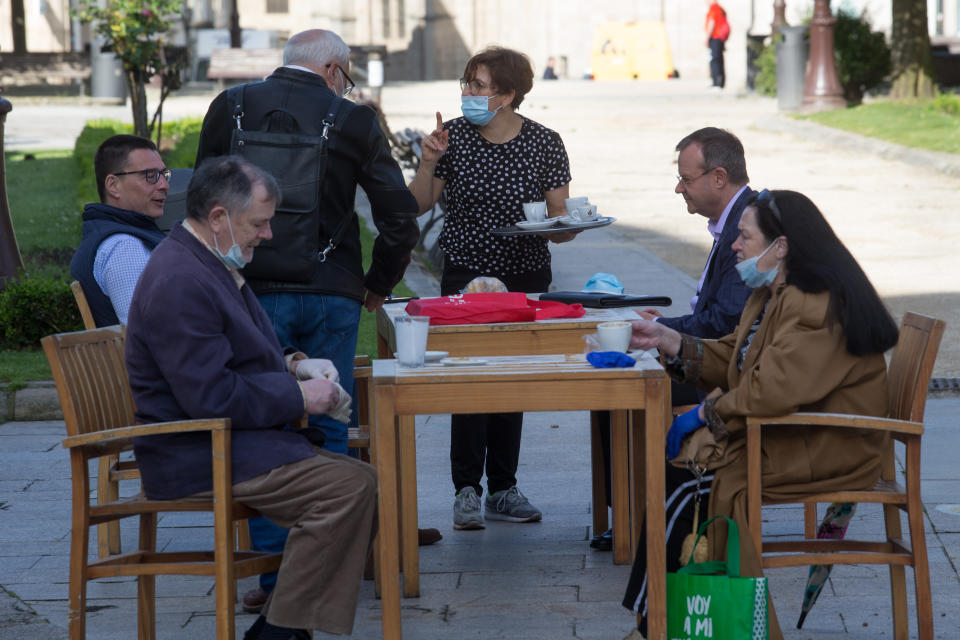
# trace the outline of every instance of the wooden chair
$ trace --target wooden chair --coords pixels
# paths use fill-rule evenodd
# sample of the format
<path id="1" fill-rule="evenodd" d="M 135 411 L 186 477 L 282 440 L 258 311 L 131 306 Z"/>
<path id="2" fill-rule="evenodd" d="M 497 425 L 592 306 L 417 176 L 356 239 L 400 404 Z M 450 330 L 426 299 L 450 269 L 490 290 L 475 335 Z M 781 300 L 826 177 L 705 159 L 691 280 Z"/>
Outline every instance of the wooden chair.
<path id="1" fill-rule="evenodd" d="M 845 564 L 889 564 L 895 640 L 905 640 L 908 636 L 907 608 L 904 565 L 914 567 L 918 631 L 920 640 L 932 640 L 933 630 L 930 579 L 924 530 L 920 483 L 921 439 L 924 429 L 923 418 L 929 381 L 945 326 L 943 321 L 909 312 L 904 315 L 897 344 L 888 368 L 889 418 L 833 414 L 799 413 L 777 418 L 749 418 L 747 422 L 748 516 L 755 546 L 761 553 L 764 568 L 771 567 Z M 889 447 L 883 456 L 881 478 L 872 490 L 840 491 L 811 495 L 795 500 L 779 501 L 762 498 L 761 475 L 761 428 L 768 425 L 792 425 L 864 429 L 887 432 L 892 436 Z M 815 540 L 805 526 L 805 539 L 797 541 L 764 542 L 762 538 L 761 505 L 788 503 L 805 504 L 805 519 L 809 523 L 818 503 L 842 502 L 857 503 L 877 503 L 883 506 L 886 542 L 872 542 L 853 540 Z M 897 482 L 894 440 L 905 443 L 905 488 Z M 909 542 L 902 537 L 900 510 L 906 511 L 910 537 Z"/>
<path id="2" fill-rule="evenodd" d="M 358 427 L 348 429 L 348 447 L 361 449 L 360 456 L 367 463 L 371 462 L 369 453 L 370 443 L 369 418 L 369 381 L 372 374 L 372 365 L 369 356 L 363 355 L 357 355 L 354 359 L 354 378 L 358 392 L 353 400 L 354 411 L 358 412 Z"/>
<path id="3" fill-rule="evenodd" d="M 98 461 L 97 488 L 98 503 L 110 503 L 119 499 L 119 481 L 127 479 L 139 479 L 140 475 L 134 460 L 120 460 L 119 452 L 100 457 Z M 97 527 L 97 539 L 98 557 L 103 558 L 120 553 L 122 548 L 120 533 L 119 520 L 100 523 Z M 86 330 L 97 329 L 91 310 L 80 283 L 74 279 L 70 285 Z"/>
<path id="4" fill-rule="evenodd" d="M 279 569 L 281 555 L 233 550 L 233 521 L 254 516 L 257 512 L 231 500 L 230 423 L 228 419 L 193 420 L 134 426 L 134 404 L 124 363 L 124 328 L 118 326 L 49 336 L 41 340 L 53 374 L 65 420 L 68 436 L 62 443 L 70 452 L 73 498 L 69 590 L 69 633 L 72 640 L 85 638 L 86 584 L 92 578 L 138 576 L 138 637 L 142 640 L 155 638 L 155 610 L 154 595 L 156 575 L 210 575 L 216 579 L 217 640 L 235 639 L 234 612 L 236 596 L 236 579 Z M 142 494 L 126 499 L 90 504 L 88 460 L 122 451 L 131 445 L 133 436 L 209 431 L 212 442 L 213 498 L 208 500 L 181 500 L 159 501 L 146 499 Z M 157 514 L 176 511 L 212 511 L 214 518 L 213 551 L 161 552 L 156 551 Z M 88 560 L 89 527 L 131 516 L 140 516 L 139 548 L 125 553 L 112 554 L 92 562 Z"/>
<path id="5" fill-rule="evenodd" d="M 368 409 L 368 385 L 372 370 L 370 358 L 365 355 L 357 355 L 354 359 L 354 378 L 357 382 L 358 394 L 354 401 L 354 410 L 358 412 L 359 426 L 348 430 L 348 447 L 360 449 L 361 460 L 370 463 L 369 449 L 370 443 Z M 139 479 L 140 475 L 133 460 L 120 460 L 119 453 L 101 456 L 98 462 L 97 488 L 98 502 L 113 502 L 119 498 L 119 481 L 127 479 Z M 103 558 L 120 553 L 122 548 L 118 520 L 98 524 L 97 544 L 99 557 Z M 96 329 L 96 325 L 82 287 L 75 279 L 70 285 L 86 330 Z M 252 548 L 248 526 L 241 522 L 237 526 L 236 534 L 238 549 L 247 550 Z"/>

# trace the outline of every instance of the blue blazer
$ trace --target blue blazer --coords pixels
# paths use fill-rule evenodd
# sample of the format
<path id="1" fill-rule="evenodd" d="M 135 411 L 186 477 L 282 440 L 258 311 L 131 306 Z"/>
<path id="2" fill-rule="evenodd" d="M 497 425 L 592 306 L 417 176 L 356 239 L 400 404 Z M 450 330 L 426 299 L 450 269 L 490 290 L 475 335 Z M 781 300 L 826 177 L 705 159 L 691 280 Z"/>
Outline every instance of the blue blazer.
<path id="1" fill-rule="evenodd" d="M 738 235 L 738 225 L 742 212 L 757 193 L 748 187 L 739 196 L 731 209 L 715 250 L 707 266 L 707 272 L 693 313 L 673 318 L 662 318 L 658 321 L 682 333 L 706 339 L 717 338 L 733 333 L 747 299 L 753 291 L 743 283 L 735 267 L 737 254 L 730 248 Z"/>
<path id="2" fill-rule="evenodd" d="M 131 300 L 126 342 L 126 362 L 139 422 L 151 422 L 225 417 L 231 419 L 233 484 L 250 479 L 276 467 L 316 455 L 311 444 L 303 435 L 281 429 L 304 414 L 304 398 L 294 377 L 287 372 L 280 345 L 268 318 L 248 285 L 239 288 L 228 270 L 210 250 L 179 224 L 153 251 Z M 173 499 L 212 489 L 211 443 L 209 433 L 202 432 L 135 438 L 134 448 L 146 495 L 153 499 Z"/>

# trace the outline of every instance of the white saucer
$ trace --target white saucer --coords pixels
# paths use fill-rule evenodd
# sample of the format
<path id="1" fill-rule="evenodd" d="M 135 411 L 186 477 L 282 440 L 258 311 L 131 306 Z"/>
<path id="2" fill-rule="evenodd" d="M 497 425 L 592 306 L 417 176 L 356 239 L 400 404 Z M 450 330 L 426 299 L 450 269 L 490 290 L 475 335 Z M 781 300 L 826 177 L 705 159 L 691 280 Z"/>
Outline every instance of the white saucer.
<path id="1" fill-rule="evenodd" d="M 441 360 L 450 354 L 446 351 L 433 351 L 427 350 L 424 355 L 424 362 L 436 362 Z M 398 354 L 394 352 L 394 358 L 398 358 Z"/>
<path id="2" fill-rule="evenodd" d="M 559 218 L 558 220 L 561 225 L 570 227 L 585 226 L 591 226 L 601 222 L 606 222 L 609 218 L 602 216 L 598 216 L 591 220 L 579 220 L 568 215 Z"/>
<path id="3" fill-rule="evenodd" d="M 455 366 L 468 365 L 483 365 L 487 364 L 487 360 L 481 358 L 469 357 L 445 357 L 440 362 L 445 365 Z"/>
<path id="4" fill-rule="evenodd" d="M 549 228 L 554 226 L 556 222 L 556 218 L 551 218 L 543 221 L 532 221 L 526 220 L 515 223 L 518 228 L 524 230 L 540 230 Z"/>

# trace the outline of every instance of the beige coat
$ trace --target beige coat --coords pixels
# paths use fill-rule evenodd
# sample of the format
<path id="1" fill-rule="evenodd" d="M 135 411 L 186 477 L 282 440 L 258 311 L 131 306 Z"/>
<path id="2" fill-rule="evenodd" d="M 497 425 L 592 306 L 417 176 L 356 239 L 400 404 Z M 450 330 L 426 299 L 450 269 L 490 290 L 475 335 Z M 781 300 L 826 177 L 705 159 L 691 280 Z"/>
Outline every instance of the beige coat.
<path id="1" fill-rule="evenodd" d="M 846 350 L 845 336 L 828 311 L 829 293 L 808 294 L 790 285 L 781 285 L 773 301 L 767 288 L 758 289 L 748 300 L 735 333 L 716 340 L 684 339 L 682 380 L 708 391 L 718 386 L 724 393 L 709 406 L 708 421 L 714 433 L 729 431 L 727 465 L 716 470 L 710 500 L 710 514 L 725 514 L 737 521 L 740 531 L 742 576 L 763 576 L 760 562 L 747 528 L 745 416 L 779 416 L 798 411 L 826 412 L 883 416 L 887 414 L 886 364 L 882 353 L 855 357 Z M 839 488 L 871 488 L 880 476 L 880 455 L 887 443 L 887 436 L 846 429 L 771 427 L 764 430 L 762 445 L 762 480 L 764 497 L 780 499 Z M 710 527 L 711 558 L 718 559 L 725 555 L 726 527 Z M 744 359 L 742 369 L 737 368 L 737 354 L 757 316 L 770 303 Z M 772 614 L 770 639 L 781 637 Z"/>

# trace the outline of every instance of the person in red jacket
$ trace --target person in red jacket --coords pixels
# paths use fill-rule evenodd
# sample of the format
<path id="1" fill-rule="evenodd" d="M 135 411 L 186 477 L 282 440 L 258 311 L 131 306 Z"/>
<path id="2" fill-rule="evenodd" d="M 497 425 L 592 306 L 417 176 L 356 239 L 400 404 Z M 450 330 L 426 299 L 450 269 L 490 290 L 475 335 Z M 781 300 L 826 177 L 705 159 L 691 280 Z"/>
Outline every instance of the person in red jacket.
<path id="1" fill-rule="evenodd" d="M 706 0 L 708 4 L 708 9 L 705 21 L 705 31 L 707 38 L 707 45 L 710 51 L 710 70 L 713 88 L 722 89 L 725 84 L 724 57 L 724 45 L 729 35 L 730 30 L 725 11 L 715 0 Z"/>

